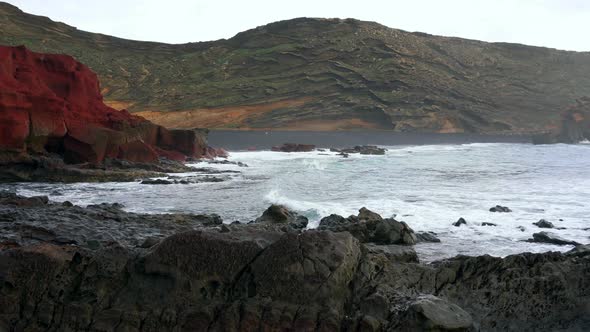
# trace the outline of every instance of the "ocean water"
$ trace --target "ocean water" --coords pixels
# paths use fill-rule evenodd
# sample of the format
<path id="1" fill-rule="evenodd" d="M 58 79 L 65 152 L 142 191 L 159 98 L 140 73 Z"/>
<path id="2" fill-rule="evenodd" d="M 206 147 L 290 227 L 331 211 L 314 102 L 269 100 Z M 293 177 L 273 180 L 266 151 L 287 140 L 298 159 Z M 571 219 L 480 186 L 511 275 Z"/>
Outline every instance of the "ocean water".
<path id="1" fill-rule="evenodd" d="M 316 227 L 321 218 L 333 213 L 345 216 L 358 213 L 359 208 L 366 207 L 386 217 L 393 216 L 408 223 L 416 231 L 431 231 L 437 233 L 442 242 L 416 245 L 416 249 L 424 262 L 460 254 L 504 256 L 521 252 L 565 251 L 573 247 L 523 242 L 541 229 L 531 224 L 543 218 L 564 229 L 547 230 L 562 237 L 582 243 L 590 243 L 590 144 L 536 146 L 528 144 L 490 143 L 473 144 L 404 146 L 389 147 L 385 156 L 365 156 L 352 154 L 347 159 L 330 152 L 286 153 L 264 151 L 231 153 L 230 160 L 247 163 L 249 167 L 200 163 L 195 166 L 240 171 L 223 175 L 225 182 L 184 185 L 144 185 L 137 183 L 69 184 L 19 184 L 8 186 L 24 195 L 47 195 L 54 201 L 69 201 L 81 205 L 105 202 L 123 203 L 128 211 L 154 213 L 179 212 L 216 213 L 222 216 L 225 222 L 254 220 L 272 203 L 282 204 L 310 218 L 310 227 Z M 498 204 L 510 207 L 513 213 L 490 213 L 489 208 Z M 451 224 L 461 217 L 467 220 L 467 226 L 455 227 Z M 485 221 L 498 226 L 481 226 Z"/>

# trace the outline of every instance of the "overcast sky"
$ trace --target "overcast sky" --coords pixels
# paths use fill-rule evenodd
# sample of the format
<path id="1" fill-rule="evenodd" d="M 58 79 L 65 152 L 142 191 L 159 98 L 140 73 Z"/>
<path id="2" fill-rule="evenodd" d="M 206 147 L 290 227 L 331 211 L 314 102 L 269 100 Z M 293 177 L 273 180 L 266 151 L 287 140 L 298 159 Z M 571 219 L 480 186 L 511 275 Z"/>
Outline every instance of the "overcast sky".
<path id="1" fill-rule="evenodd" d="M 269 0 L 20 0 L 6 0 L 27 12 L 52 18 L 84 30 L 133 39 L 178 43 L 212 40 L 231 37 L 241 31 L 279 20 L 305 16 L 310 17 L 325 17 L 354 18 L 379 22 L 387 26 L 412 31 L 490 41 L 512 42 L 570 50 L 590 51 L 590 0 L 354 0 L 299 0 L 291 1 Z"/>

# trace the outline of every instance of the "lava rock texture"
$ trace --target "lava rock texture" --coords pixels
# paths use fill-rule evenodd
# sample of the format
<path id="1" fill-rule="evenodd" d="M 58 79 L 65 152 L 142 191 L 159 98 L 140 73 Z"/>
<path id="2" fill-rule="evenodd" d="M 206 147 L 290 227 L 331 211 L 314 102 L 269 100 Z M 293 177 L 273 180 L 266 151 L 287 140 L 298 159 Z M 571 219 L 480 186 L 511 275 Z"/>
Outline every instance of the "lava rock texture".
<path id="1" fill-rule="evenodd" d="M 426 265 L 419 263 L 410 245 L 385 245 L 370 236 L 354 236 L 346 230 L 299 230 L 282 221 L 224 225 L 219 217 L 175 214 L 161 215 L 142 215 L 125 212 L 119 204 L 101 204 L 84 208 L 66 204 L 55 204 L 42 197 L 25 197 L 4 193 L 0 197 L 0 330 L 11 331 L 277 331 L 281 330 L 340 331 L 472 331 L 587 330 L 590 326 L 590 251 L 587 246 L 580 246 L 568 253 L 519 254 L 504 258 L 460 256 Z M 389 221 L 364 209 L 356 222 L 331 216 L 324 226 L 354 223 L 375 223 L 377 227 Z"/>

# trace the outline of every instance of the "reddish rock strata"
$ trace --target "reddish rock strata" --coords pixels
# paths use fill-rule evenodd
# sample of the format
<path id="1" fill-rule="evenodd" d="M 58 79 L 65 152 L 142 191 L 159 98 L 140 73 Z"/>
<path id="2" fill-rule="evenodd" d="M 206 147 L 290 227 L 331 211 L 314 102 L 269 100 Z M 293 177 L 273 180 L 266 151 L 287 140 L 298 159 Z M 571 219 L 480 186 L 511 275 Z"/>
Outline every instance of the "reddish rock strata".
<path id="1" fill-rule="evenodd" d="M 207 148 L 205 131 L 191 130 L 170 130 L 152 123 L 141 117 L 132 115 L 125 110 L 119 111 L 105 105 L 101 94 L 97 77 L 89 68 L 66 55 L 43 54 L 32 52 L 23 47 L 8 47 L 0 46 L 0 151 L 7 151 L 19 153 L 60 153 L 68 163 L 101 162 L 106 158 L 121 159 L 138 162 L 150 162 L 157 161 L 159 157 L 182 161 L 189 157 L 197 158 L 210 156 L 212 150 Z"/>

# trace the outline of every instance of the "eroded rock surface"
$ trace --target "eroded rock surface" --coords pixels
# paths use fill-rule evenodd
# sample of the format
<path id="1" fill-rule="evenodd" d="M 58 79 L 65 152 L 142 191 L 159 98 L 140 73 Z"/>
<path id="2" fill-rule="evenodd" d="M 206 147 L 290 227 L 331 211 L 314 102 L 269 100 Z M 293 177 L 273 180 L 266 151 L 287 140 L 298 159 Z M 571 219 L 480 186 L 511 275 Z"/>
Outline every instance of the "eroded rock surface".
<path id="1" fill-rule="evenodd" d="M 414 232 L 405 222 L 401 222 L 391 218 L 384 219 L 378 214 L 363 207 L 359 211 L 358 216 L 351 216 L 347 218 L 337 215 L 331 215 L 322 219 L 319 225 L 319 229 L 328 230 L 335 232 L 349 232 L 363 243 L 370 242 L 385 245 L 394 244 L 411 245 L 415 244 L 418 240 Z"/>
<path id="2" fill-rule="evenodd" d="M 142 215 L 124 212 L 119 204 L 100 204 L 83 208 L 65 204 L 54 204 L 41 197 L 26 198 L 3 192 L 0 196 L 0 329 L 10 331 L 32 330 L 71 331 L 277 331 L 281 330 L 314 331 L 470 331 L 587 330 L 590 325 L 590 250 L 583 245 L 568 253 L 520 254 L 503 258 L 462 256 L 426 265 L 419 263 L 411 246 L 363 243 L 346 231 L 315 230 L 302 231 L 283 223 L 266 223 L 221 225 L 220 217 L 173 214 L 167 215 Z M 372 218 L 355 223 L 381 223 L 388 220 Z"/>

